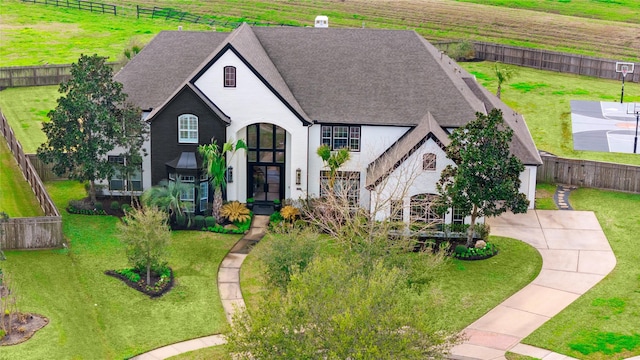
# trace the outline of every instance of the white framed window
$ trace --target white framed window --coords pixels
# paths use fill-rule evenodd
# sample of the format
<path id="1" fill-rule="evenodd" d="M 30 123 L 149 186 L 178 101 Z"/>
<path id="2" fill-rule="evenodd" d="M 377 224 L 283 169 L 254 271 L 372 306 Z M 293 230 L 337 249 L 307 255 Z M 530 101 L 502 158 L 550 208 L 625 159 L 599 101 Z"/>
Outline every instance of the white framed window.
<path id="1" fill-rule="evenodd" d="M 435 202 L 438 198 L 438 195 L 432 194 L 419 194 L 411 197 L 410 210 L 411 222 L 424 222 L 428 224 L 434 224 L 443 223 L 444 221 L 443 215 L 439 215 L 435 210 Z"/>
<path id="2" fill-rule="evenodd" d="M 360 192 L 360 172 L 352 171 L 337 171 L 333 189 L 333 193 L 339 198 L 346 197 L 350 205 L 354 207 L 359 206 Z M 320 196 L 326 196 L 329 189 L 330 172 L 323 170 L 320 174 L 320 178 L 321 182 L 320 187 Z"/>
<path id="3" fill-rule="evenodd" d="M 227 88 L 235 88 L 236 86 L 236 68 L 233 66 L 225 66 L 224 69 L 224 87 Z"/>
<path id="4" fill-rule="evenodd" d="M 436 154 L 432 153 L 427 153 L 423 154 L 423 170 L 430 171 L 435 171 L 436 169 Z"/>
<path id="5" fill-rule="evenodd" d="M 192 187 L 189 189 L 181 192 L 180 199 L 183 203 L 186 209 L 186 212 L 194 212 L 195 208 L 195 187 Z M 194 184 L 195 180 L 195 176 L 185 175 L 179 175 L 181 182 L 188 184 Z"/>
<path id="6" fill-rule="evenodd" d="M 404 221 L 404 204 L 403 200 L 391 200 L 390 203 L 390 220 L 395 221 L 400 221 L 400 222 Z"/>
<path id="7" fill-rule="evenodd" d="M 109 180 L 109 190 L 132 191 L 142 191 L 142 165 L 140 165 L 138 169 L 132 172 L 129 177 L 128 181 L 121 171 L 118 167 L 118 165 L 126 165 L 126 159 L 122 156 L 108 156 L 109 163 L 114 164 L 115 169 L 113 174 Z"/>
<path id="8" fill-rule="evenodd" d="M 453 209 L 452 207 L 452 224 L 460 224 L 460 225 L 464 224 L 465 216 L 460 209 L 454 207 Z"/>
<path id="9" fill-rule="evenodd" d="M 321 144 L 329 146 L 333 150 L 338 150 L 342 148 L 347 148 L 351 151 L 355 152 L 360 151 L 360 146 L 361 130 L 360 126 L 333 125 L 335 126 L 327 125 L 323 125 L 321 128 Z"/>
<path id="10" fill-rule="evenodd" d="M 199 198 L 200 202 L 199 207 L 201 212 L 203 212 L 207 210 L 208 206 L 208 194 L 209 188 L 208 177 L 205 173 L 200 176 L 199 191 Z"/>
<path id="11" fill-rule="evenodd" d="M 198 117 L 192 114 L 183 114 L 178 117 L 178 139 L 179 143 L 198 143 Z"/>

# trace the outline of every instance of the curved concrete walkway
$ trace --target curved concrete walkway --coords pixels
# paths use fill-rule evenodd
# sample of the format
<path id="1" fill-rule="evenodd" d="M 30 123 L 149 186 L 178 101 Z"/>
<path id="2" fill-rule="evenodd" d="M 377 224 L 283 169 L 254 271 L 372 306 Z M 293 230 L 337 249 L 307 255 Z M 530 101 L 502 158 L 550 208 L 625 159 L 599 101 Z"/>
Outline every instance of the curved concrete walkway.
<path id="1" fill-rule="evenodd" d="M 453 359 L 505 359 L 504 354 L 508 351 L 544 359 L 572 359 L 569 357 L 519 343 L 520 341 L 570 304 L 605 277 L 616 266 L 616 260 L 612 250 L 593 212 L 579 211 L 553 211 L 538 210 L 516 215 L 508 213 L 497 218 L 489 219 L 492 234 L 519 239 L 535 247 L 542 254 L 543 263 L 541 272 L 535 280 L 463 330 L 469 340 L 451 350 Z"/>
<path id="2" fill-rule="evenodd" d="M 257 215 L 253 218 L 250 231 L 236 243 L 222 261 L 218 270 L 218 278 L 217 285 L 224 311 L 228 322 L 232 322 L 233 315 L 236 310 L 245 307 L 244 301 L 240 289 L 240 268 L 247 255 L 253 246 L 262 239 L 265 234 L 269 221 L 269 216 Z M 218 334 L 209 336 L 185 341 L 165 346 L 139 355 L 132 358 L 132 360 L 159 360 L 166 359 L 173 356 L 203 348 L 225 344 L 227 339 L 222 335 Z"/>

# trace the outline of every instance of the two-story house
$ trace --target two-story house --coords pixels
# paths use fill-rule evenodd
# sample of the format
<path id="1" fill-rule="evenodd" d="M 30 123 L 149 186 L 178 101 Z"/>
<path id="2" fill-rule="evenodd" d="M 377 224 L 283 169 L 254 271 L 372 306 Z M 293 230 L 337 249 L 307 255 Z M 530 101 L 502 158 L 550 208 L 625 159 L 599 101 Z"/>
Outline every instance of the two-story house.
<path id="1" fill-rule="evenodd" d="M 161 32 L 115 76 L 133 103 L 141 107 L 150 126 L 149 155 L 145 158 L 138 182 L 144 190 L 164 179 L 179 179 L 196 184 L 194 192 L 183 196 L 196 212 L 204 211 L 211 201 L 211 192 L 196 149 L 199 144 L 244 139 L 249 151 L 241 151 L 228 161 L 228 182 L 225 199 L 244 202 L 248 198 L 267 203 L 277 199 L 295 199 L 319 195 L 326 168 L 315 150 L 323 143 L 334 149 L 346 147 L 351 151 L 350 160 L 340 169 L 352 186 L 351 198 L 365 209 L 374 209 L 372 193 L 387 195 L 394 207 L 406 210 L 399 216 L 407 222 L 410 218 L 431 220 L 435 215 L 411 205 L 434 195 L 441 170 L 451 162 L 443 151 L 451 131 L 493 108 L 502 108 L 506 122 L 515 132 L 510 150 L 527 166 L 521 176 L 521 188 L 533 205 L 537 167 L 541 160 L 523 118 L 478 84 L 474 78 L 415 32 L 391 30 L 278 27 L 253 27 L 243 25 L 230 33 L 171 31 Z M 379 188 L 405 171 L 413 174 L 413 181 L 401 195 Z M 127 185 L 116 180 L 106 182 L 109 193 L 116 194 Z M 459 222 L 465 221 L 452 212 L 443 220 Z M 421 165 L 408 169 L 408 163 Z"/>

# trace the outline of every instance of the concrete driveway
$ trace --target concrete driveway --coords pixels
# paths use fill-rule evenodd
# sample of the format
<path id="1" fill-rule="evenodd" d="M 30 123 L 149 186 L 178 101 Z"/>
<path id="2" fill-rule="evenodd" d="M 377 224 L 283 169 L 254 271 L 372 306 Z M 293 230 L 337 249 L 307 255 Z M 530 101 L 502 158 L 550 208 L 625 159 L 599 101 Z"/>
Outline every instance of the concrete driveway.
<path id="1" fill-rule="evenodd" d="M 562 211 L 536 210 L 523 214 L 506 213 L 497 218 L 489 219 L 492 234 L 518 239 L 532 245 L 541 253 L 543 260 L 542 270 L 535 280 L 469 326 L 464 331 L 468 340 L 452 350 L 452 359 L 504 359 L 506 350 L 540 358 L 567 359 L 571 358 L 542 349 L 519 344 L 521 340 L 561 311 L 605 277 L 616 266 L 616 260 L 612 250 L 593 212 L 581 211 Z"/>

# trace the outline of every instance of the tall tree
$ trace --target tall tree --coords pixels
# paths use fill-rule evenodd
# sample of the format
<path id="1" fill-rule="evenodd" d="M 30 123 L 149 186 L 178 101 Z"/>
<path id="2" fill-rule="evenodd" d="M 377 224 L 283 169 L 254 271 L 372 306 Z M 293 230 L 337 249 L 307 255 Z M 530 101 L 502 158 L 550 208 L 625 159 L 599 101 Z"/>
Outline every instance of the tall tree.
<path id="1" fill-rule="evenodd" d="M 496 216 L 509 210 L 515 213 L 526 213 L 529 202 L 524 194 L 519 192 L 520 182 L 519 176 L 524 169 L 522 162 L 508 151 L 514 131 L 504 124 L 501 109 L 492 109 L 488 115 L 476 112 L 476 119 L 451 133 L 451 142 L 445 150 L 448 157 L 455 162 L 455 166 L 449 165 L 442 172 L 437 187 L 440 194 L 439 211 L 444 212 L 448 209 L 454 207 L 465 215 L 471 215 L 471 221 L 468 233 L 467 246 L 473 246 L 473 232 L 477 218 L 484 216 Z"/>
<path id="2" fill-rule="evenodd" d="M 210 181 L 214 189 L 214 198 L 212 208 L 212 216 L 218 221 L 220 221 L 220 211 L 223 202 L 222 191 L 226 186 L 226 179 L 227 163 L 226 154 L 230 153 L 231 157 L 240 149 L 247 149 L 245 142 L 240 140 L 223 143 L 222 148 L 218 146 L 217 142 L 214 138 L 211 144 L 201 145 L 198 148 L 199 152 L 203 159 L 203 165 L 210 178 Z"/>
<path id="3" fill-rule="evenodd" d="M 58 99 L 56 108 L 47 114 L 51 121 L 43 124 L 43 130 L 48 139 L 38 150 L 38 155 L 45 163 L 53 163 L 53 172 L 59 175 L 66 174 L 72 179 L 90 182 L 90 199 L 95 202 L 95 181 L 106 178 L 113 174 L 113 166 L 108 161 L 106 154 L 114 148 L 122 138 L 123 128 L 120 122 L 126 94 L 122 93 L 122 85 L 112 79 L 112 69 L 105 62 L 106 58 L 95 55 L 90 56 L 82 55 L 76 63 L 72 65 L 70 80 L 61 84 L 58 91 L 64 95 Z"/>
<path id="4" fill-rule="evenodd" d="M 120 149 L 120 156 L 124 158 L 124 162 L 115 164 L 115 170 L 119 171 L 128 184 L 127 188 L 133 205 L 134 198 L 133 195 L 132 176 L 141 172 L 141 166 L 144 156 L 147 156 L 147 152 L 143 147 L 144 142 L 148 139 L 149 129 L 148 123 L 142 119 L 141 113 L 140 109 L 128 103 L 127 103 L 119 110 L 118 114 L 122 128 L 122 135 L 118 144 Z"/>
<path id="5" fill-rule="evenodd" d="M 513 68 L 505 67 L 502 63 L 497 62 L 494 66 L 494 73 L 497 79 L 498 83 L 496 95 L 500 100 L 501 97 L 502 85 L 510 80 L 515 74 L 515 69 Z"/>
<path id="6" fill-rule="evenodd" d="M 125 243 L 127 256 L 132 266 L 137 268 L 146 270 L 146 278 L 147 284 L 151 284 L 151 273 L 152 269 L 158 269 L 166 265 L 165 259 L 171 235 L 166 219 L 166 214 L 158 208 L 151 206 L 143 209 L 135 208 L 126 214 L 126 221 L 118 224 L 121 239 Z"/>

